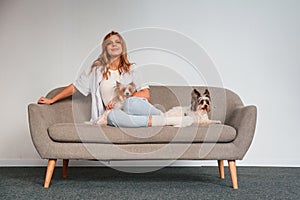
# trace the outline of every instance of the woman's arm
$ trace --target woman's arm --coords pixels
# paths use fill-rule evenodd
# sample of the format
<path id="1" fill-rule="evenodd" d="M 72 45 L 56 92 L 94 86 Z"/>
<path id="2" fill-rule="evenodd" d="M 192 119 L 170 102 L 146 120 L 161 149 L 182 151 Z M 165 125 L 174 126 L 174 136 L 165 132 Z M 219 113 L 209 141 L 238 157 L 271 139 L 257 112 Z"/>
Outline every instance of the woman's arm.
<path id="1" fill-rule="evenodd" d="M 65 88 L 59 93 L 57 95 L 50 99 L 45 97 L 41 97 L 38 101 L 38 103 L 43 104 L 47 104 L 49 105 L 54 103 L 58 101 L 59 100 L 66 98 L 72 95 L 76 92 L 77 92 L 77 89 L 73 86 L 75 85 L 71 84 Z"/>
<path id="2" fill-rule="evenodd" d="M 144 98 L 146 98 L 149 102 L 150 100 L 150 92 L 148 88 L 147 88 L 140 90 L 134 93 L 133 96 Z M 119 97 L 116 97 L 114 98 L 107 104 L 106 109 L 108 110 L 113 109 L 114 106 L 118 98 Z"/>
<path id="3" fill-rule="evenodd" d="M 147 88 L 140 90 L 134 93 L 133 96 L 145 98 L 149 101 L 150 101 L 150 90 Z"/>

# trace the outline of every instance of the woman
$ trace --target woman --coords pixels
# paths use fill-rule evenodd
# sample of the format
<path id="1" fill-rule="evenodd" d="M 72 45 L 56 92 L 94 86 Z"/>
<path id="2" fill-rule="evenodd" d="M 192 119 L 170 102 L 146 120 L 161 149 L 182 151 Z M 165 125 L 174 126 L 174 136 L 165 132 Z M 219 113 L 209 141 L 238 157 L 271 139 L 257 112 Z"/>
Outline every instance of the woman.
<path id="1" fill-rule="evenodd" d="M 100 115 L 104 113 L 105 109 L 112 109 L 107 118 L 107 122 L 109 125 L 122 127 L 136 127 L 159 126 L 169 125 L 180 126 L 188 126 L 194 121 L 189 117 L 180 118 L 176 117 L 165 117 L 162 112 L 149 103 L 150 96 L 149 87 L 148 85 L 144 83 L 139 73 L 127 59 L 127 51 L 125 41 L 119 33 L 112 31 L 104 37 L 102 44 L 102 52 L 99 56 L 93 63 L 91 67 L 88 71 L 84 71 L 75 82 L 71 84 L 51 99 L 41 97 L 38 101 L 38 103 L 45 104 L 52 104 L 57 101 L 68 97 L 79 91 L 81 93 L 86 96 L 91 93 L 92 101 L 91 123 L 96 123 Z M 122 110 L 113 108 L 116 101 L 115 98 L 114 88 L 117 81 L 126 84 L 133 82 L 136 87 L 136 92 L 132 95 L 134 96 L 127 99 Z"/>

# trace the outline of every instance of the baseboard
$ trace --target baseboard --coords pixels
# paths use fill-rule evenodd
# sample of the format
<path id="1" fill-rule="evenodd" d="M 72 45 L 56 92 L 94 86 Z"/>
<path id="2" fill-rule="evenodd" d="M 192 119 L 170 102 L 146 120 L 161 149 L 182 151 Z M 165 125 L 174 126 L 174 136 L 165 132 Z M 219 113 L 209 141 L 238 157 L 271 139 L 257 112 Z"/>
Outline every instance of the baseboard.
<path id="1" fill-rule="evenodd" d="M 212 166 L 217 166 L 217 162 L 213 160 L 178 160 L 173 162 L 161 160 L 152 160 L 130 161 L 99 161 L 77 160 L 70 160 L 69 165 L 71 167 L 112 167 L 148 167 L 146 166 L 154 167 L 152 166 L 159 167 L 168 167 L 166 166 L 175 167 L 191 167 Z M 23 159 L 21 160 L 0 160 L 0 167 L 42 167 L 47 166 L 47 160 L 39 159 Z M 300 162 L 289 163 L 291 162 L 282 162 L 282 164 L 274 163 L 266 163 L 262 162 L 256 163 L 251 163 L 237 160 L 237 166 L 258 167 L 300 167 L 300 164 L 294 164 Z M 57 160 L 57 166 L 62 166 L 62 160 Z M 227 166 L 227 162 L 224 162 L 225 166 Z"/>
<path id="2" fill-rule="evenodd" d="M 115 167 L 113 166 L 128 167 L 132 166 L 136 167 L 157 166 L 174 166 L 178 167 L 183 166 L 193 167 L 210 166 L 217 166 L 217 162 L 215 161 L 206 161 L 182 160 L 178 160 L 173 162 L 160 160 L 154 160 L 148 161 L 150 160 L 132 161 L 98 161 L 76 160 L 70 160 L 69 164 L 70 168 L 72 166 L 77 167 L 84 166 L 88 167 L 89 166 L 97 166 L 101 167 L 110 166 Z M 41 160 L 43 159 L 39 160 L 0 160 L 0 167 L 36 167 L 47 166 L 47 160 Z M 62 160 L 58 160 L 57 162 L 57 166 L 62 166 Z"/>

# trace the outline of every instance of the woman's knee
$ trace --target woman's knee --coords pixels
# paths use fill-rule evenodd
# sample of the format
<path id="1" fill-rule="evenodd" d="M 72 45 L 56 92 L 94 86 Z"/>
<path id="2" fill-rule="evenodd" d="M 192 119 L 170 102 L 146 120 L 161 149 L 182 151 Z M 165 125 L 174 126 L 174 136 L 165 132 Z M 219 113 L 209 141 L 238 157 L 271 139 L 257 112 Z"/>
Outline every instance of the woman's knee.
<path id="1" fill-rule="evenodd" d="M 125 113 L 129 114 L 133 114 L 133 109 L 134 105 L 136 105 L 140 100 L 140 98 L 136 97 L 131 97 L 127 99 L 126 100 L 124 103 L 123 109 Z"/>

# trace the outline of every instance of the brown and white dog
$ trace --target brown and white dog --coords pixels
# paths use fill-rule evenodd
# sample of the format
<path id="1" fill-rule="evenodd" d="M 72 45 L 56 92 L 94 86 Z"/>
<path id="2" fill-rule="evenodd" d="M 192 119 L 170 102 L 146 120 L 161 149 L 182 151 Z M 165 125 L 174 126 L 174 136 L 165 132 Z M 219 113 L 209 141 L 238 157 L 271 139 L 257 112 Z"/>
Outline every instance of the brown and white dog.
<path id="1" fill-rule="evenodd" d="M 211 104 L 209 91 L 206 89 L 202 97 L 201 93 L 195 89 L 194 89 L 191 94 L 191 106 L 189 107 L 182 107 L 180 106 L 174 107 L 164 114 L 168 117 L 175 117 L 186 116 L 190 116 L 194 118 L 194 123 L 202 124 L 203 125 L 216 124 L 220 124 L 221 122 L 222 121 L 214 120 L 210 120 L 208 116 L 209 111 L 210 113 L 210 108 Z"/>
<path id="2" fill-rule="evenodd" d="M 124 104 L 126 99 L 132 96 L 135 91 L 135 84 L 132 82 L 127 85 L 121 84 L 121 83 L 117 81 L 116 84 L 115 89 L 116 99 L 116 103 L 114 104 L 113 109 L 123 109 Z M 107 117 L 109 113 L 112 110 L 106 110 L 98 119 L 97 124 L 104 125 L 108 124 L 107 123 Z"/>

